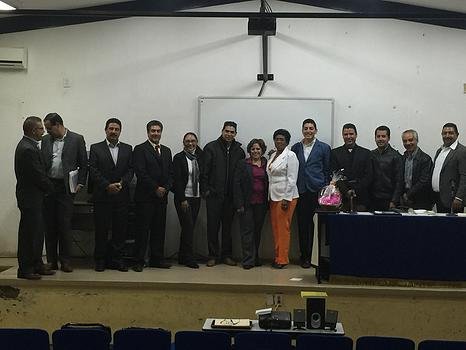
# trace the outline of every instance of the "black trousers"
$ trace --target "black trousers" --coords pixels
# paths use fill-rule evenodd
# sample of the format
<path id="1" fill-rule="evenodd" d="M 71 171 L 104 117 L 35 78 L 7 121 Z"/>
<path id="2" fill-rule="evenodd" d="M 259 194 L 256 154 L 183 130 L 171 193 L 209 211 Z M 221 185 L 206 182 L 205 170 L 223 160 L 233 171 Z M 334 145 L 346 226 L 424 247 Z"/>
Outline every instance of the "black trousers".
<path id="1" fill-rule="evenodd" d="M 434 192 L 434 201 L 436 205 L 437 212 L 440 213 L 450 213 L 451 209 L 451 207 L 445 207 L 442 202 L 440 198 L 440 193 L 438 192 Z M 458 212 L 463 212 L 464 210 L 464 209 L 460 211 Z M 453 211 L 456 213 L 459 211 Z"/>
<path id="2" fill-rule="evenodd" d="M 150 260 L 149 264 L 163 261 L 164 257 L 164 248 L 166 224 L 166 217 L 167 203 L 159 200 L 148 202 L 136 202 L 136 216 L 137 222 L 136 226 L 135 249 L 135 256 L 137 263 L 144 264 L 148 247 Z"/>
<path id="3" fill-rule="evenodd" d="M 114 198 L 116 199 L 106 202 L 94 202 L 94 209 L 95 235 L 95 248 L 94 255 L 95 261 L 107 262 L 108 263 L 121 261 L 123 255 L 123 251 L 127 234 L 128 210 L 128 202 L 120 199 Z M 108 236 L 111 229 L 111 237 Z"/>
<path id="4" fill-rule="evenodd" d="M 20 209 L 20 220 L 18 234 L 18 246 L 17 255 L 19 268 L 18 271 L 25 274 L 32 273 L 43 265 L 42 256 L 42 252 L 44 241 L 43 211 L 41 207 L 37 208 L 24 208 Z"/>
<path id="5" fill-rule="evenodd" d="M 46 227 L 45 236 L 47 259 L 48 263 L 68 262 L 70 257 L 69 251 L 69 247 L 71 239 L 71 221 L 73 213 L 73 205 L 74 195 L 66 193 L 64 180 L 55 180 L 51 179 L 54 186 L 53 192 L 49 195 L 45 197 L 44 206 L 45 211 L 44 214 Z"/>
<path id="6" fill-rule="evenodd" d="M 299 241 L 301 260 L 303 262 L 308 260 L 310 261 L 312 254 L 314 234 L 314 223 L 313 219 L 318 203 L 318 193 L 307 191 L 299 194 L 297 206 Z"/>
<path id="7" fill-rule="evenodd" d="M 180 243 L 178 257 L 179 263 L 183 264 L 195 261 L 194 254 L 194 230 L 200 207 L 201 199 L 192 197 L 186 197 L 189 206 L 187 210 L 183 210 L 179 201 L 174 202 L 178 217 L 181 226 Z"/>
<path id="8" fill-rule="evenodd" d="M 258 253 L 260 245 L 261 233 L 267 209 L 267 203 L 263 203 L 261 204 L 253 204 L 245 208 L 244 212 L 238 215 L 239 219 L 242 248 L 242 265 L 254 265 L 256 261 L 259 257 Z"/>
<path id="9" fill-rule="evenodd" d="M 390 204 L 391 200 L 389 199 L 385 199 L 371 197 L 371 210 L 376 211 L 386 211 L 390 210 Z"/>
<path id="10" fill-rule="evenodd" d="M 228 197 L 220 198 L 216 196 L 211 196 L 206 199 L 207 217 L 207 232 L 208 244 L 209 258 L 214 259 L 223 259 L 232 257 L 232 246 L 231 227 L 235 211 L 233 207 L 232 198 Z M 219 242 L 218 232 L 220 228 L 220 224 L 222 229 L 221 238 L 221 248 Z"/>

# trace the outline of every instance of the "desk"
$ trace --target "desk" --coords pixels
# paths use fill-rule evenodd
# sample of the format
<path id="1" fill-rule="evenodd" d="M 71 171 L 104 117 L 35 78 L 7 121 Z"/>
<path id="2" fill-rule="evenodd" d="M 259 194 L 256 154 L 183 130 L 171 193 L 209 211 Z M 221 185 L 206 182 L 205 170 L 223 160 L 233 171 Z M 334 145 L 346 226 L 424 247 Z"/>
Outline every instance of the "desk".
<path id="1" fill-rule="evenodd" d="M 293 326 L 291 329 L 269 330 L 264 329 L 260 328 L 257 320 L 251 320 L 252 324 L 251 329 L 244 329 L 224 328 L 226 329 L 218 328 L 212 328 L 211 326 L 214 318 L 207 318 L 202 328 L 203 331 L 217 331 L 229 333 L 233 336 L 235 334 L 243 332 L 276 332 L 289 334 L 293 339 L 297 338 L 299 335 L 308 334 L 326 335 L 333 336 L 341 336 L 345 335 L 343 327 L 341 323 L 336 323 L 336 330 L 309 329 L 293 329 Z"/>
<path id="2" fill-rule="evenodd" d="M 413 215 L 409 216 L 344 214 L 322 214 L 325 223 L 324 227 L 326 237 L 318 237 L 328 243 L 329 253 L 329 273 L 334 274 L 373 278 L 388 278 L 422 280 L 453 281 L 466 281 L 466 218 L 453 216 L 425 216 Z"/>

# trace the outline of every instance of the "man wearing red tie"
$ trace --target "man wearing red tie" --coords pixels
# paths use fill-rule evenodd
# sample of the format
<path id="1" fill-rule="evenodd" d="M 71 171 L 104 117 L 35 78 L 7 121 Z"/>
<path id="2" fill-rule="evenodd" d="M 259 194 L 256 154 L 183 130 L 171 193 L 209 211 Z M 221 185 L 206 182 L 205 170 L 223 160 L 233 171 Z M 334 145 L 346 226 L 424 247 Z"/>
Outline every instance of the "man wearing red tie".
<path id="1" fill-rule="evenodd" d="M 173 182 L 173 171 L 171 150 L 167 147 L 160 144 L 163 128 L 162 122 L 155 120 L 151 120 L 146 127 L 148 140 L 134 148 L 133 159 L 134 171 L 137 177 L 137 182 L 134 200 L 136 204 L 136 231 L 135 250 L 136 264 L 132 269 L 137 272 L 142 272 L 145 264 L 145 258 L 148 246 L 149 248 L 149 266 L 159 268 L 170 268 L 171 265 L 164 261 L 164 250 L 166 219 L 167 197 Z"/>

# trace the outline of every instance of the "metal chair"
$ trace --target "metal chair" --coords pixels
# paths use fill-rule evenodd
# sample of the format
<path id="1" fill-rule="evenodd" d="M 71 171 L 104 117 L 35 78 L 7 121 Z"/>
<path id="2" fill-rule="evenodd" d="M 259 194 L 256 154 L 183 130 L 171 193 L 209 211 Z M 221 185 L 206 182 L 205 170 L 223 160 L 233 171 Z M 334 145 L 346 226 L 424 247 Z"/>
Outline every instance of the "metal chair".
<path id="1" fill-rule="evenodd" d="M 288 334 L 276 332 L 267 332 L 247 332 L 236 334 L 234 338 L 235 339 L 234 346 L 235 350 L 291 350 L 291 338 Z"/>
<path id="2" fill-rule="evenodd" d="M 352 350 L 353 346 L 353 341 L 351 338 L 344 336 L 322 335 L 308 335 L 300 335 L 296 341 L 296 350 Z"/>
<path id="3" fill-rule="evenodd" d="M 415 350 L 415 345 L 414 341 L 406 338 L 394 337 L 370 336 L 364 336 L 357 339 L 356 344 L 356 350 Z"/>
<path id="4" fill-rule="evenodd" d="M 38 329 L 20 329 L 5 328 L 0 330 L 0 349 L 5 350 L 49 350 L 50 346 L 49 341 L 49 336 L 46 330 Z"/>
<path id="5" fill-rule="evenodd" d="M 231 350 L 231 338 L 229 334 L 224 332 L 220 332 L 188 331 L 180 331 L 175 334 L 175 349 L 178 350 Z"/>
<path id="6" fill-rule="evenodd" d="M 113 350 L 170 350 L 171 346 L 171 333 L 168 331 L 160 329 L 140 328 L 125 328 L 115 332 L 113 337 L 114 341 Z"/>

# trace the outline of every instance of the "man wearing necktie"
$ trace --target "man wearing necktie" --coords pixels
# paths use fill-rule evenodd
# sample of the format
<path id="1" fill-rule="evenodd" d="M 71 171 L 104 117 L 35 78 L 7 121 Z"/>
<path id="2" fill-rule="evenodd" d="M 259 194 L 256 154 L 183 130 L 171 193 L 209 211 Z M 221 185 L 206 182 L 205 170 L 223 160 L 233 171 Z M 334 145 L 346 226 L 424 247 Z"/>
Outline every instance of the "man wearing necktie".
<path id="1" fill-rule="evenodd" d="M 148 140 L 134 148 L 133 157 L 133 164 L 135 173 L 137 177 L 137 183 L 135 192 L 136 214 L 136 231 L 135 252 L 136 264 L 133 268 L 134 271 L 141 272 L 144 267 L 147 250 L 149 250 L 149 267 L 170 268 L 171 265 L 164 261 L 164 250 L 166 219 L 167 198 L 173 182 L 173 170 L 171 150 L 167 147 L 160 144 L 163 127 L 162 123 L 157 120 L 151 120 L 146 127 Z"/>
<path id="2" fill-rule="evenodd" d="M 443 126 L 441 134 L 443 141 L 443 145 L 437 151 L 434 160 L 434 167 L 432 175 L 432 187 L 434 194 L 434 198 L 438 213 L 449 213 L 451 209 L 455 213 L 464 211 L 464 202 L 466 199 L 466 147 L 459 143 L 457 139 L 459 135 L 458 130 L 456 125 L 452 123 L 447 123 Z"/>
<path id="3" fill-rule="evenodd" d="M 132 155 L 132 147 L 128 144 L 119 141 L 122 126 L 120 120 L 116 118 L 110 118 L 106 123 L 105 127 L 106 139 L 101 142 L 91 145 L 89 161 L 90 181 L 93 186 L 93 193 L 95 229 L 95 270 L 99 272 L 104 271 L 106 267 L 125 272 L 129 270 L 122 259 L 124 246 L 127 233 L 128 207 L 130 199 L 129 186 L 133 178 Z M 112 232 L 110 240 L 108 235 L 110 228 Z"/>
<path id="4" fill-rule="evenodd" d="M 46 166 L 47 174 L 54 186 L 54 190 L 45 200 L 45 209 L 46 231 L 45 238 L 46 244 L 47 260 L 51 265 L 51 269 L 58 269 L 58 262 L 62 263 L 60 269 L 64 272 L 72 272 L 73 270 L 70 264 L 69 244 L 73 211 L 73 204 L 75 193 L 80 191 L 86 184 L 88 164 L 87 153 L 83 136 L 73 132 L 64 127 L 62 117 L 56 113 L 48 113 L 44 119 L 44 125 L 48 134 L 42 138 L 42 152 Z M 73 193 L 70 184 L 70 172 L 77 171 L 77 185 Z"/>

